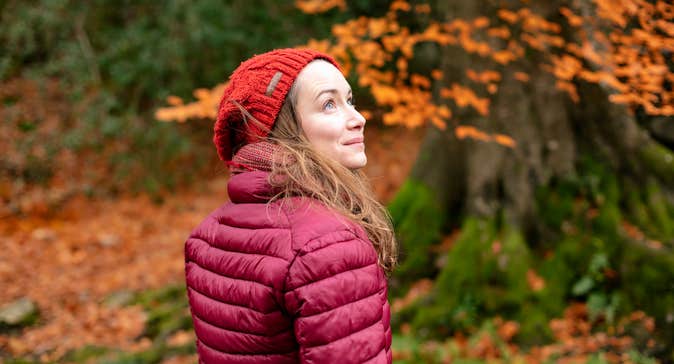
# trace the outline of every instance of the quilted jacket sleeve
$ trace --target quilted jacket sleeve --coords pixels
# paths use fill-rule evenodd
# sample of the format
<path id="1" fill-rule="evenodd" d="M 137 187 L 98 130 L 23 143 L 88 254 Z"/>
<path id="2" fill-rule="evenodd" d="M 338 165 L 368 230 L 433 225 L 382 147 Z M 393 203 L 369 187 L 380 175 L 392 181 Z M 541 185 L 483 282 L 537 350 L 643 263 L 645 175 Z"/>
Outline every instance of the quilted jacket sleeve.
<path id="1" fill-rule="evenodd" d="M 377 255 L 371 243 L 360 238 L 350 231 L 335 231 L 308 242 L 298 253 L 289 268 L 284 296 L 286 310 L 294 319 L 294 329 L 301 363 L 390 363 L 390 315 L 386 295 L 386 281 L 383 272 L 377 263 Z"/>

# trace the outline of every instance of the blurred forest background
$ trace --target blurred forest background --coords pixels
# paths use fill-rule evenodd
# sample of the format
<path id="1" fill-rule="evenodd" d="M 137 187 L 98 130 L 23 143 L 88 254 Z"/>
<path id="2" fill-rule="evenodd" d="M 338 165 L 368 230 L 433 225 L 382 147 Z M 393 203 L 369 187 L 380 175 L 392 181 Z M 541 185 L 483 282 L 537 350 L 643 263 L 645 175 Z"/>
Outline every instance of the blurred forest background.
<path id="1" fill-rule="evenodd" d="M 366 114 L 367 172 L 380 199 L 390 208 L 402 249 L 401 264 L 391 281 L 395 363 L 673 363 L 674 355 L 674 5 L 664 0 L 485 0 L 466 1 L 300 0 L 30 1 L 0 0 L 0 283 L 0 362 L 195 363 L 195 348 L 183 280 L 183 243 L 192 228 L 226 199 L 227 169 L 217 158 L 211 139 L 215 109 L 226 78 L 242 60 L 274 48 L 307 46 L 331 53 L 343 64 L 361 109 Z"/>

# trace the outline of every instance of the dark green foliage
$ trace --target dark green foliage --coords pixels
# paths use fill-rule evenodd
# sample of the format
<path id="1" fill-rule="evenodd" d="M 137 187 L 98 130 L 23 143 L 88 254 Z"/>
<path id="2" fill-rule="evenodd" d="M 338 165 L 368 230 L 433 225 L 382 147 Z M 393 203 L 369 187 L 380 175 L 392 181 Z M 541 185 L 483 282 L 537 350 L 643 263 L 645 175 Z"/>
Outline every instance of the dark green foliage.
<path id="1" fill-rule="evenodd" d="M 84 363 L 91 360 L 91 359 L 99 357 L 108 353 L 109 349 L 93 346 L 85 346 L 85 347 L 69 353 L 63 358 L 63 362 L 76 363 Z"/>
<path id="2" fill-rule="evenodd" d="M 486 220 L 467 217 L 461 229 L 461 234 L 447 255 L 444 266 L 436 278 L 431 300 L 419 311 L 413 322 L 415 327 L 432 336 L 445 335 L 455 330 L 466 331 L 478 326 L 487 313 L 498 313 L 505 316 L 515 316 L 522 311 L 527 300 L 532 299 L 534 295 L 527 285 L 527 272 L 531 264 L 530 253 L 521 234 L 516 230 L 508 227 L 500 228 L 495 220 Z"/>
<path id="3" fill-rule="evenodd" d="M 347 15 L 334 11 L 323 15 L 307 15 L 295 8 L 292 1 L 228 1 L 208 0 L 186 1 L 101 1 L 54 0 L 38 1 L 0 1 L 0 81 L 17 77 L 34 79 L 39 85 L 47 78 L 58 78 L 66 103 L 72 106 L 70 115 L 61 115 L 64 120 L 59 127 L 40 139 L 51 151 L 37 161 L 46 171 L 22 165 L 18 173 L 28 184 L 48 180 L 56 155 L 62 149 L 72 149 L 79 155 L 85 168 L 96 165 L 88 182 L 101 191 L 133 188 L 154 193 L 187 181 L 216 157 L 210 141 L 212 127 L 210 123 L 195 121 L 188 125 L 162 124 L 153 120 L 153 111 L 163 104 L 167 95 L 176 95 L 191 101 L 193 89 L 213 86 L 224 81 L 239 63 L 250 56 L 274 48 L 289 47 L 305 43 L 311 38 L 327 38 L 330 33 L 330 25 Z M 24 120 L 15 127 L 27 134 L 36 129 L 40 121 Z M 14 104 L 21 94 L 3 100 L 4 105 Z M 101 170 L 113 173 L 101 177 Z"/>
<path id="4" fill-rule="evenodd" d="M 502 218 L 481 219 L 469 217 L 464 220 L 460 234 L 445 257 L 426 256 L 427 261 L 438 260 L 443 262 L 431 294 L 406 308 L 401 314 L 413 327 L 419 337 L 446 337 L 455 331 L 474 332 L 486 318 L 496 315 L 519 322 L 521 326 L 516 338 L 519 343 L 527 345 L 543 344 L 552 338 L 548 324 L 551 319 L 562 315 L 564 308 L 574 301 L 586 302 L 591 319 L 599 325 L 615 325 L 620 318 L 636 310 L 643 310 L 656 319 L 656 338 L 665 346 L 672 345 L 674 328 L 668 317 L 674 316 L 674 256 L 669 245 L 673 237 L 670 226 L 674 218 L 669 204 L 656 183 L 648 182 L 639 186 L 627 180 L 623 183 L 605 166 L 589 158 L 582 158 L 577 167 L 578 175 L 554 182 L 536 192 L 539 215 L 546 232 L 546 241 L 527 241 L 518 228 L 502 223 Z M 528 271 L 537 273 L 545 283 L 542 289 L 534 290 L 528 281 Z M 634 236 L 624 226 L 629 221 L 646 229 L 643 237 Z M 393 214 L 399 226 L 405 226 L 407 215 Z M 663 238 L 662 244 L 647 243 L 654 237 Z M 409 192 L 403 188 L 401 196 Z"/>
<path id="5" fill-rule="evenodd" d="M 323 38 L 329 35 L 329 26 L 336 15 L 322 17 L 303 14 L 293 6 L 293 2 L 257 1 L 222 1 L 212 0 L 186 1 L 124 1 L 111 3 L 107 1 L 74 1 L 63 0 L 42 2 L 9 1 L 4 4 L 0 38 L 5 49 L 1 57 L 7 66 L 0 76 L 4 79 L 32 70 L 41 76 L 59 76 L 68 80 L 82 92 L 86 86 L 100 84 L 120 101 L 119 108 L 126 109 L 130 106 L 139 106 L 141 102 L 153 102 L 170 94 L 188 97 L 194 88 L 211 86 L 222 81 L 244 59 L 257 52 L 304 43 L 310 36 Z"/>
<path id="6" fill-rule="evenodd" d="M 159 290 L 144 292 L 137 297 L 135 303 L 141 305 L 148 312 L 148 317 L 145 329 L 144 336 L 152 339 L 163 341 L 171 334 L 179 330 L 192 329 L 192 322 L 189 313 L 186 291 L 184 286 L 168 286 Z"/>
<path id="7" fill-rule="evenodd" d="M 639 152 L 641 160 L 646 164 L 649 169 L 653 171 L 656 176 L 665 184 L 669 186 L 674 185 L 674 153 L 666 147 L 656 143 L 652 143 L 647 147 L 641 148 Z"/>
<path id="8" fill-rule="evenodd" d="M 393 287 L 396 291 L 403 292 L 412 280 L 430 276 L 435 270 L 429 248 L 432 244 L 438 242 L 441 236 L 445 216 L 435 197 L 434 192 L 423 184 L 409 179 L 403 185 L 393 201 L 389 204 L 389 210 L 395 224 L 395 228 L 401 247 L 402 264 L 396 271 L 396 277 L 401 283 L 400 287 Z"/>
<path id="9" fill-rule="evenodd" d="M 36 364 L 41 363 L 41 362 L 37 360 L 17 359 L 9 358 L 10 359 L 6 359 L 2 358 L 4 359 L 3 363 L 8 364 Z"/>

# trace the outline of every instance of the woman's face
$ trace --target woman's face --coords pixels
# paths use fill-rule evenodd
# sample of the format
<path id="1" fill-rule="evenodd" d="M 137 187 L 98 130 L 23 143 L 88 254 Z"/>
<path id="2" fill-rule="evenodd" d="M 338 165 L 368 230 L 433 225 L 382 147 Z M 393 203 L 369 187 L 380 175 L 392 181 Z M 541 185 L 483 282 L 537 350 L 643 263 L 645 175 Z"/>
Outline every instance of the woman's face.
<path id="1" fill-rule="evenodd" d="M 320 152 L 326 156 L 334 159 L 349 169 L 356 169 L 364 167 L 367 162 L 365 151 L 363 130 L 366 120 L 356 109 L 354 105 L 350 86 L 340 71 L 328 61 L 318 60 L 310 63 L 301 71 L 296 80 L 296 97 L 295 113 L 310 143 Z"/>

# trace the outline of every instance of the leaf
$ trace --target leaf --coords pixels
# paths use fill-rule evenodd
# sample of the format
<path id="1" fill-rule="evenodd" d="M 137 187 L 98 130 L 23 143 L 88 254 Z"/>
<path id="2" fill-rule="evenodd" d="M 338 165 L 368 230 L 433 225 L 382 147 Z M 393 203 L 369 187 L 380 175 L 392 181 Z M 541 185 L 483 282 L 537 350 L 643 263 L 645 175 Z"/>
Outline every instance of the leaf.
<path id="1" fill-rule="evenodd" d="M 608 267 L 608 258 L 606 254 L 604 253 L 601 253 L 593 255 L 589 265 L 589 271 L 593 273 L 597 273 L 604 269 L 604 268 Z"/>
<path id="2" fill-rule="evenodd" d="M 607 308 L 607 299 L 605 294 L 601 293 L 593 293 L 588 297 L 587 304 L 588 311 L 592 317 L 596 317 L 598 314 Z"/>
<path id="3" fill-rule="evenodd" d="M 569 8 L 565 7 L 561 7 L 560 9 L 560 13 L 564 16 L 565 16 L 569 24 L 573 27 L 577 27 L 581 26 L 583 22 L 583 18 L 573 13 Z"/>
<path id="4" fill-rule="evenodd" d="M 182 105 L 184 104 L 182 99 L 179 97 L 171 95 L 167 97 L 167 103 L 172 106 L 177 106 Z"/>
<path id="5" fill-rule="evenodd" d="M 428 4 L 419 4 L 414 6 L 414 11 L 421 14 L 429 14 L 431 11 L 431 6 Z"/>
<path id="6" fill-rule="evenodd" d="M 405 12 L 410 11 L 411 7 L 410 5 L 407 1 L 401 0 L 396 0 L 391 3 L 391 4 L 389 8 L 390 11 L 401 11 Z"/>
<path id="7" fill-rule="evenodd" d="M 342 11 L 346 10 L 346 4 L 344 0 L 295 0 L 295 6 L 303 12 L 307 14 L 316 14 L 325 12 L 332 9 L 336 7 Z"/>
<path id="8" fill-rule="evenodd" d="M 472 138 L 473 139 L 483 141 L 490 141 L 491 137 L 486 133 L 472 126 L 457 126 L 455 129 L 455 134 L 458 139 Z"/>
<path id="9" fill-rule="evenodd" d="M 515 80 L 516 79 L 522 82 L 528 82 L 530 78 L 528 74 L 523 72 L 518 72 L 520 71 L 514 73 Z"/>
<path id="10" fill-rule="evenodd" d="M 395 299 L 391 305 L 391 309 L 394 313 L 399 312 L 420 298 L 428 295 L 433 287 L 433 281 L 425 278 L 415 282 L 409 289 L 404 297 Z"/>
<path id="11" fill-rule="evenodd" d="M 511 33 L 508 27 L 502 26 L 503 27 L 489 28 L 487 32 L 489 36 L 503 39 L 507 39 L 511 37 Z"/>
<path id="12" fill-rule="evenodd" d="M 540 291 L 545 288 L 545 283 L 544 279 L 537 274 L 534 270 L 530 269 L 527 272 L 527 282 L 532 291 L 536 292 Z"/>
<path id="13" fill-rule="evenodd" d="M 518 17 L 517 13 L 514 12 L 506 9 L 501 9 L 497 12 L 498 17 L 511 24 L 513 24 L 517 21 L 519 17 Z"/>
<path id="14" fill-rule="evenodd" d="M 587 276 L 583 276 L 572 288 L 572 292 L 574 295 L 579 296 L 583 295 L 589 292 L 594 286 L 594 282 L 591 278 Z"/>

